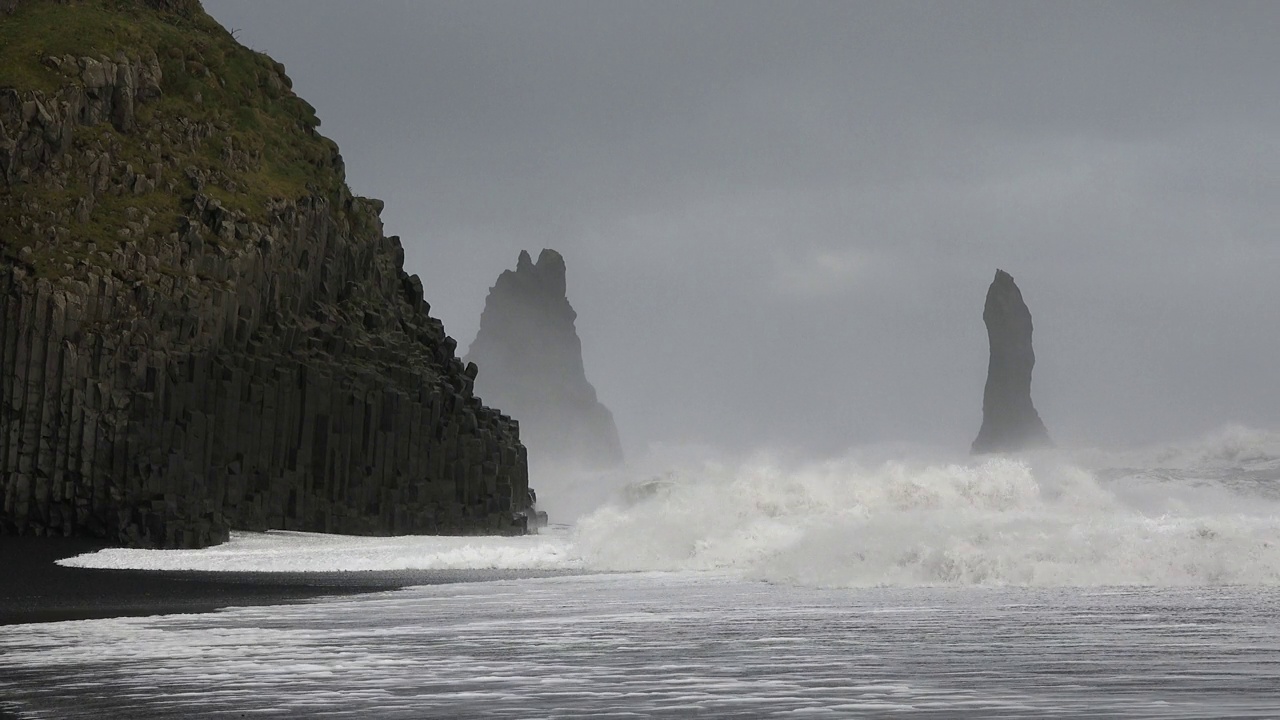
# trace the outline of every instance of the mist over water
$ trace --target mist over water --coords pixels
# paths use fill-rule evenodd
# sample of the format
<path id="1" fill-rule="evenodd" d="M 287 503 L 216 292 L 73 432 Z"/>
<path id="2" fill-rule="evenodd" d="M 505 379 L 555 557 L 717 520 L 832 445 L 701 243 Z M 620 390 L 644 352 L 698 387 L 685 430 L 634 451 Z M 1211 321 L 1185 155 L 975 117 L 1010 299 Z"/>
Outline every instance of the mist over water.
<path id="1" fill-rule="evenodd" d="M 1280 580 L 1280 508 L 1275 489 L 1280 477 L 1280 445 L 1272 435 L 1235 429 L 1174 452 L 1166 448 L 1116 454 L 1055 451 L 1017 457 L 870 460 L 856 457 L 820 462 L 790 463 L 763 455 L 737 464 L 705 463 L 698 469 L 683 468 L 625 488 L 609 504 L 577 522 L 577 544 L 587 566 L 617 570 L 735 570 L 750 578 L 788 584 L 828 587 L 942 585 L 1096 585 L 1273 584 Z"/>
<path id="2" fill-rule="evenodd" d="M 629 469 L 604 473 L 555 473 L 544 467 L 535 478 L 542 507 L 550 512 L 554 526 L 535 536 L 519 538 L 341 538 L 288 533 L 237 534 L 230 544 L 205 550 L 159 552 L 110 550 L 68 562 L 89 566 L 224 570 L 368 570 L 489 568 L 578 570 L 587 572 L 702 571 L 779 584 L 815 587 L 1197 585 L 1280 584 L 1280 436 L 1244 428 L 1230 428 L 1195 442 L 1119 452 L 1055 450 L 1020 456 L 950 457 L 937 449 L 896 447 L 858 450 L 842 458 L 814 461 L 765 452 L 742 459 L 719 458 L 706 448 L 659 448 Z"/>

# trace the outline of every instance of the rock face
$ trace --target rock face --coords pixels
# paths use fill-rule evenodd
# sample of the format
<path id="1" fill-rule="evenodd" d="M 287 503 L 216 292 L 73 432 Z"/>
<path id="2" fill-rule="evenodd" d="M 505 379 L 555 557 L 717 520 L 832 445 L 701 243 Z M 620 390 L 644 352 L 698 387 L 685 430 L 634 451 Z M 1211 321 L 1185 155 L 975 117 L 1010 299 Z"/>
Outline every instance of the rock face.
<path id="1" fill-rule="evenodd" d="M 69 4 L 26 0 L 12 3 L 5 23 L 24 23 L 25 33 L 62 32 L 92 12 L 116 31 L 84 38 L 84 53 L 25 60 L 0 48 L 0 66 L 27 80 L 23 87 L 0 87 L 0 533 L 92 535 L 141 546 L 198 547 L 224 540 L 230 529 L 282 529 L 359 534 L 524 532 L 529 501 L 526 458 L 515 420 L 483 406 L 473 392 L 474 367 L 464 368 L 440 322 L 430 316 L 419 278 L 405 274 L 400 239 L 382 234 L 381 202 L 350 195 L 336 146 L 318 134 L 311 107 L 294 95 L 280 65 L 241 46 L 191 0 Z"/>
<path id="2" fill-rule="evenodd" d="M 998 269 L 987 294 L 983 315 L 989 338 L 990 354 L 988 374 L 984 393 L 982 426 L 972 446 L 972 453 L 1002 452 L 1051 445 L 1047 431 L 1031 401 L 1031 381 L 1035 359 L 1032 343 L 1033 328 L 1031 315 L 1012 276 Z"/>
<path id="3" fill-rule="evenodd" d="M 465 359 L 478 364 L 477 393 L 521 419 L 523 438 L 536 465 L 540 462 L 569 467 L 598 468 L 621 464 L 622 454 L 618 435 L 611 413 L 597 399 L 594 387 L 586 380 L 580 340 L 575 329 L 576 314 L 566 296 L 566 267 L 563 257 L 555 250 L 543 249 L 535 265 L 526 251 L 520 252 L 516 270 L 503 271 L 488 294 L 479 329 Z"/>

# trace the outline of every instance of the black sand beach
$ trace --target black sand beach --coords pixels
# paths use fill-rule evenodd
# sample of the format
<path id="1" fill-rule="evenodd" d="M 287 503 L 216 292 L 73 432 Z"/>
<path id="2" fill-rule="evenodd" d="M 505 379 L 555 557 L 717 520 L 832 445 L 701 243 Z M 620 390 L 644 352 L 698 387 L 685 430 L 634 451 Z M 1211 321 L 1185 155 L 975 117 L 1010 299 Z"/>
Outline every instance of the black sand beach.
<path id="1" fill-rule="evenodd" d="M 109 547 L 104 542 L 75 538 L 34 538 L 0 537 L 0 625 L 165 614 L 210 612 L 223 607 L 293 603 L 319 597 L 391 590 L 409 586 L 569 574 L 557 571 L 460 570 L 456 571 L 422 570 L 306 573 L 151 571 L 68 568 L 55 564 L 56 560 Z"/>

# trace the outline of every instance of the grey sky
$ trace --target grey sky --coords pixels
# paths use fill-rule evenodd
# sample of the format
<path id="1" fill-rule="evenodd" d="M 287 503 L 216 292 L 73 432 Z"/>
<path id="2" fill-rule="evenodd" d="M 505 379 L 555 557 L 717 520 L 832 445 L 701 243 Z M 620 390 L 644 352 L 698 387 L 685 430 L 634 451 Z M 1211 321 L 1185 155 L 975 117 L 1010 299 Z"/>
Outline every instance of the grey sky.
<path id="1" fill-rule="evenodd" d="M 588 376 L 614 414 L 626 449 L 635 454 L 652 442 L 699 442 L 740 449 L 784 443 L 826 453 L 877 441 L 919 441 L 967 449 L 980 423 L 987 350 L 981 303 L 997 265 L 1013 273 L 1034 316 L 1038 362 L 1032 394 L 1050 432 L 1059 442 L 1100 444 L 1175 439 L 1230 423 L 1280 427 L 1280 92 L 1280 7 L 1272 3 L 1111 3 L 454 2 L 205 0 L 206 8 L 245 43 L 284 62 L 298 92 L 318 109 L 323 131 L 341 146 L 354 192 L 386 200 L 386 231 L 404 238 L 407 270 L 422 275 L 433 310 L 465 350 L 475 334 L 486 290 L 522 249 L 557 248 L 566 258 Z"/>

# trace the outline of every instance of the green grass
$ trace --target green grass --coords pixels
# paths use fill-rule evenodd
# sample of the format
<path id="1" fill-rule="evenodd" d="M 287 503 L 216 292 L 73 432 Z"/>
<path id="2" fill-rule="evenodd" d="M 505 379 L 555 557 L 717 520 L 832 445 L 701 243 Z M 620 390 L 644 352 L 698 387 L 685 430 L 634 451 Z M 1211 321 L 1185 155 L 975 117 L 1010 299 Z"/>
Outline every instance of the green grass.
<path id="1" fill-rule="evenodd" d="M 228 40 L 235 42 L 213 19 L 202 13 L 193 17 L 155 11 L 135 0 L 89 0 L 67 5 L 49 2 L 25 2 L 0 24 L 0 87 L 50 91 L 56 90 L 64 82 L 60 73 L 43 65 L 46 56 L 112 56 L 119 49 L 136 60 L 142 51 L 164 42 L 180 46 L 183 33 L 211 37 L 221 34 Z"/>
<path id="2" fill-rule="evenodd" d="M 210 182 L 205 192 L 254 219 L 262 219 L 269 199 L 292 199 L 316 194 L 335 199 L 344 187 L 344 178 L 332 162 L 337 147 L 314 130 L 319 124 L 314 108 L 291 92 L 281 66 L 265 55 L 244 47 L 202 10 L 182 14 L 156 11 L 138 0 L 80 0 L 72 4 L 25 1 L 12 16 L 0 19 L 0 86 L 50 95 L 80 79 L 45 65 L 46 56 L 113 57 L 119 50 L 135 61 L 155 53 L 162 69 L 162 98 L 136 105 L 137 129 L 126 135 L 105 123 L 94 128 L 76 127 L 73 158 L 89 149 L 109 151 L 116 162 L 128 162 L 141 173 L 164 156 L 176 157 L 176 165 L 165 163 L 165 175 L 179 186 L 173 195 L 161 189 L 144 195 L 100 198 L 90 223 L 70 225 L 72 245 L 110 246 L 117 242 L 126 206 L 154 212 L 153 230 L 163 221 L 176 223 L 182 200 L 193 192 L 182 174 L 185 167 L 194 167 L 213 177 L 223 174 L 235 184 L 232 192 Z M 6 255 L 13 256 L 20 247 L 40 242 L 38 238 L 23 238 L 17 222 L 18 196 L 39 201 L 42 211 L 72 210 L 85 187 L 51 191 L 32 184 L 0 192 L 0 242 Z M 40 264 L 47 273 L 62 264 L 59 254 L 69 260 L 93 256 L 78 247 L 40 249 L 48 261 Z M 182 121 L 210 124 L 216 131 L 195 149 L 182 139 Z M 240 167 L 229 167 L 223 154 L 228 141 L 242 157 L 259 158 Z M 276 75 L 284 84 L 271 82 Z"/>

